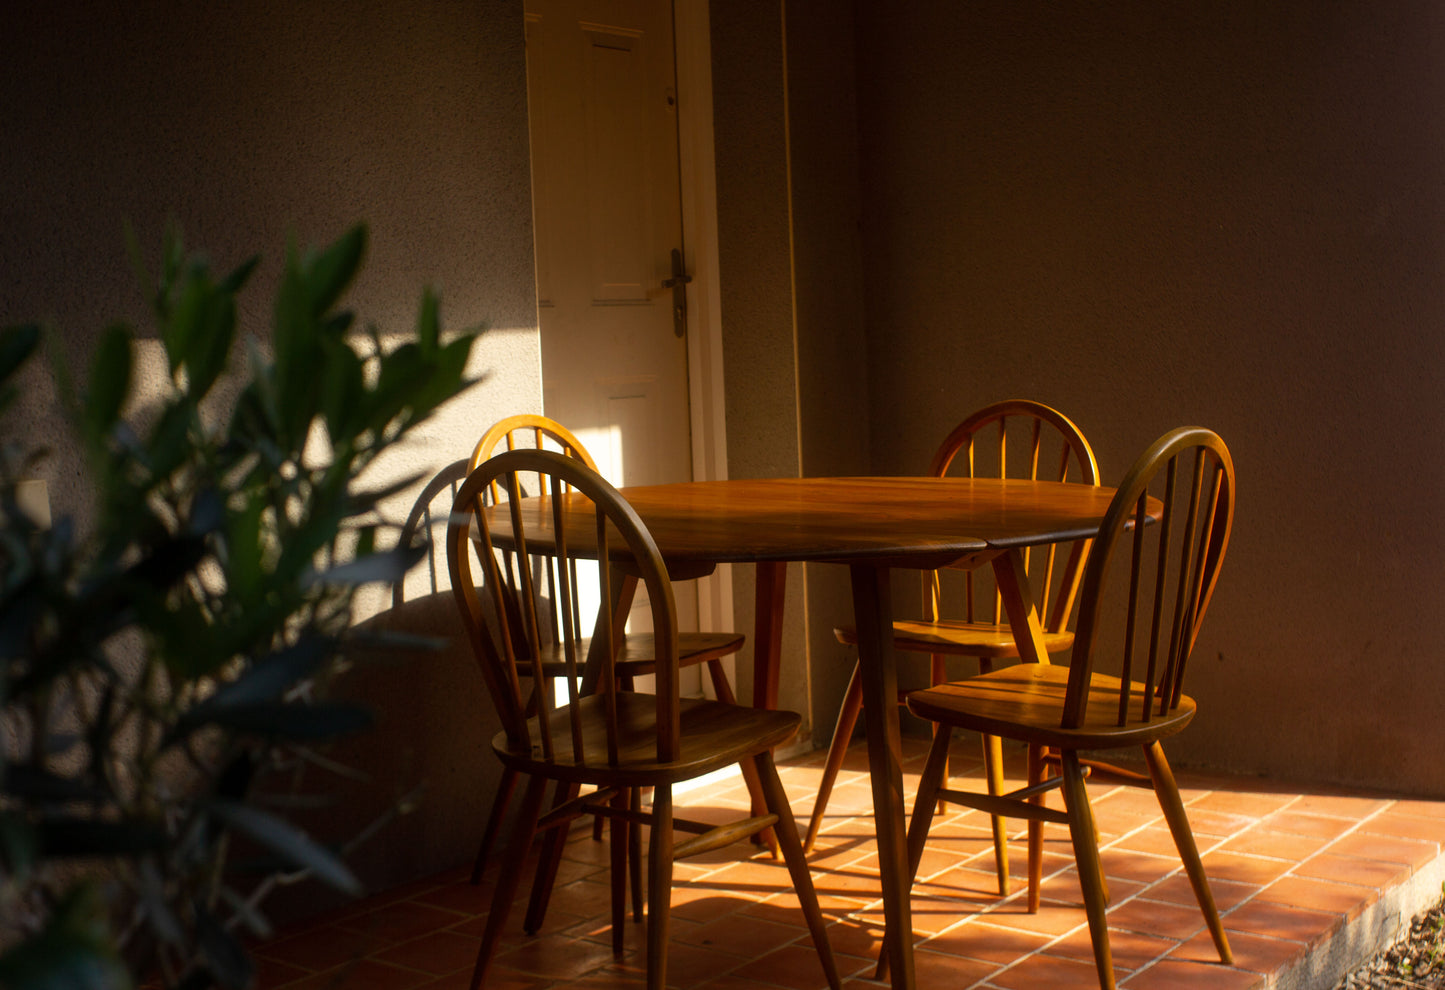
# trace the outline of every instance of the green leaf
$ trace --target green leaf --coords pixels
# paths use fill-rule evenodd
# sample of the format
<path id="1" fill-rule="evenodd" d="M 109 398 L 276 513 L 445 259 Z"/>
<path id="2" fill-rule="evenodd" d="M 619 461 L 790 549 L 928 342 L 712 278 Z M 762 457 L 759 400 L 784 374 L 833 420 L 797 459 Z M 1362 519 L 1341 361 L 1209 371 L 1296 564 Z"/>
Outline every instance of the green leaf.
<path id="1" fill-rule="evenodd" d="M 90 436 L 98 438 L 109 432 L 118 419 L 130 389 L 131 369 L 131 336 L 127 327 L 117 324 L 108 328 L 103 335 L 92 364 L 85 405 L 85 424 Z"/>
<path id="2" fill-rule="evenodd" d="M 146 445 L 146 459 L 154 477 L 158 479 L 170 477 L 194 452 L 190 430 L 194 415 L 194 407 L 187 403 L 168 403 L 155 424 Z"/>
<path id="3" fill-rule="evenodd" d="M 353 441 L 365 426 L 359 414 L 365 394 L 365 370 L 362 359 L 342 341 L 328 341 L 326 348 L 326 359 L 318 370 L 322 413 L 327 425 L 329 438 L 334 448 Z"/>
<path id="4" fill-rule="evenodd" d="M 38 346 L 41 333 L 39 325 L 31 323 L 7 327 L 0 334 L 0 381 L 6 380 L 18 370 L 33 354 Z"/>
<path id="5" fill-rule="evenodd" d="M 363 225 L 356 225 L 320 253 L 309 266 L 308 288 L 311 314 L 318 318 L 333 306 L 353 280 L 361 265 L 367 245 L 367 228 Z"/>
<path id="6" fill-rule="evenodd" d="M 137 887 L 149 926 L 160 941 L 175 946 L 184 945 L 185 933 L 179 920 L 168 902 L 163 878 L 155 857 L 144 857 L 136 869 Z"/>
<path id="7" fill-rule="evenodd" d="M 243 493 L 246 500 L 240 511 L 233 511 L 227 521 L 226 552 L 225 568 L 231 590 L 239 601 L 253 600 L 261 594 L 265 577 L 263 565 L 266 539 L 263 535 L 262 524 L 266 501 L 264 492 L 253 490 Z"/>
<path id="8" fill-rule="evenodd" d="M 291 824 L 248 805 L 237 802 L 212 799 L 204 803 L 206 810 L 221 823 L 247 835 L 297 868 L 309 870 L 319 879 L 336 889 L 353 896 L 359 896 L 364 892 L 361 884 L 338 857 Z"/>
<path id="9" fill-rule="evenodd" d="M 32 827 L 19 816 L 8 812 L 0 813 L 0 866 L 16 880 L 22 881 L 29 875 L 39 850 L 39 843 Z"/>
<path id="10" fill-rule="evenodd" d="M 174 285 L 185 263 L 185 252 L 182 232 L 178 223 L 170 221 L 167 225 L 163 240 L 161 272 L 159 282 L 162 287 L 168 289 Z"/>
<path id="11" fill-rule="evenodd" d="M 271 701 L 280 697 L 299 682 L 315 673 L 334 648 L 334 639 L 310 634 L 300 639 L 295 645 L 282 649 L 255 663 L 237 679 L 222 686 L 206 701 L 191 711 L 193 715 L 201 710 L 253 705 L 258 702 Z"/>
<path id="12" fill-rule="evenodd" d="M 17 944 L 0 955 L 0 985 L 9 990 L 130 990 L 132 983 L 107 927 L 107 907 L 97 885 L 87 881 L 71 889 L 56 907 L 47 925 L 39 934 Z"/>
<path id="13" fill-rule="evenodd" d="M 172 301 L 160 330 L 160 335 L 168 360 L 168 368 L 173 377 L 184 366 L 195 339 L 201 334 L 200 325 L 209 292 L 209 282 L 204 273 L 193 269 L 180 287 L 179 297 Z"/>
<path id="14" fill-rule="evenodd" d="M 230 295 L 238 294 L 258 266 L 260 261 L 260 255 L 254 255 L 242 263 L 223 279 L 219 287 L 223 291 Z"/>
<path id="15" fill-rule="evenodd" d="M 198 900 L 194 905 L 194 913 L 202 949 L 209 969 L 219 983 L 230 990 L 244 990 L 251 985 L 255 975 L 255 967 L 242 946 Z"/>
<path id="16" fill-rule="evenodd" d="M 216 288 L 207 298 L 201 321 L 186 353 L 186 363 L 188 374 L 188 389 L 191 401 L 196 402 L 208 393 L 228 362 L 235 331 L 236 314 L 234 298 L 227 292 Z"/>
<path id="17" fill-rule="evenodd" d="M 215 631 L 202 605 L 196 601 L 184 598 L 168 601 L 160 596 L 137 600 L 138 624 L 147 629 L 156 640 L 156 649 L 167 670 L 177 679 L 188 682 L 215 675 L 222 666 L 232 658 L 232 654 L 218 647 Z"/>
<path id="18" fill-rule="evenodd" d="M 429 381 L 418 390 L 411 403 L 415 423 L 427 417 L 440 405 L 466 390 L 478 380 L 466 381 L 465 371 L 475 336 L 462 336 L 448 343 L 433 359 L 433 366 Z"/>
<path id="19" fill-rule="evenodd" d="M 288 261 L 276 299 L 272 340 L 275 357 L 269 373 L 262 369 L 257 378 L 269 382 L 271 394 L 267 398 L 274 402 L 275 439 L 286 459 L 299 452 L 319 403 L 313 375 L 322 355 L 317 325 L 310 306 L 310 288 L 302 262 L 293 248 L 288 254 Z"/>

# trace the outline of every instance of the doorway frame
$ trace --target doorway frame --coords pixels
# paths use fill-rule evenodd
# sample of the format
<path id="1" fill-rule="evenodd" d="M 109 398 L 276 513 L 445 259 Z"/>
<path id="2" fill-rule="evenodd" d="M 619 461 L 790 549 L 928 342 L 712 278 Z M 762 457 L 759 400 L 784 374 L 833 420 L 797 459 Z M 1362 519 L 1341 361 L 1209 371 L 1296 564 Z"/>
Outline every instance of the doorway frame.
<path id="1" fill-rule="evenodd" d="M 718 253 L 718 226 L 713 118 L 709 0 L 673 0 L 674 54 L 678 99 L 679 161 L 683 222 L 683 242 L 687 252 L 687 266 L 694 279 L 688 287 L 688 364 L 692 467 L 694 480 L 724 480 L 728 477 L 723 348 Z M 730 565 L 720 565 L 713 575 L 698 581 L 698 615 L 701 628 L 728 632 L 735 626 Z"/>
<path id="2" fill-rule="evenodd" d="M 693 480 L 724 480 L 728 477 L 725 404 L 713 118 L 709 0 L 672 0 L 674 64 L 678 111 L 678 157 L 683 236 L 687 271 L 693 277 L 688 287 L 688 331 L 687 340 L 691 467 Z M 699 628 L 715 631 L 732 631 L 735 625 L 730 564 L 722 564 L 711 574 L 697 581 Z M 729 673 L 733 673 L 733 656 L 722 659 Z M 711 696 L 711 684 L 700 678 L 704 690 Z"/>

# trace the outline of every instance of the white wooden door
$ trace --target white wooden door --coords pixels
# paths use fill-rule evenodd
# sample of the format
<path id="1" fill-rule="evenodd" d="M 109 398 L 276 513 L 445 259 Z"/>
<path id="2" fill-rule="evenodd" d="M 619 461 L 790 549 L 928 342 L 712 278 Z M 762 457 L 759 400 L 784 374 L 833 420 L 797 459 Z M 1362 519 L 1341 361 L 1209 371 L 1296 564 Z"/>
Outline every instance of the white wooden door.
<path id="1" fill-rule="evenodd" d="M 610 480 L 622 486 L 691 479 L 686 338 L 677 334 L 673 291 L 662 284 L 672 276 L 672 251 L 683 249 L 670 0 L 527 0 L 527 45 L 539 302 L 545 411 L 578 433 Z"/>
<path id="2" fill-rule="evenodd" d="M 673 252 L 683 250 L 671 0 L 526 0 L 529 110 L 544 411 L 577 434 L 614 485 L 639 485 L 691 480 L 692 472 L 685 314 L 675 311 L 686 295 L 664 285 L 674 274 Z M 687 585 L 676 588 L 682 628 L 695 628 L 696 593 Z"/>

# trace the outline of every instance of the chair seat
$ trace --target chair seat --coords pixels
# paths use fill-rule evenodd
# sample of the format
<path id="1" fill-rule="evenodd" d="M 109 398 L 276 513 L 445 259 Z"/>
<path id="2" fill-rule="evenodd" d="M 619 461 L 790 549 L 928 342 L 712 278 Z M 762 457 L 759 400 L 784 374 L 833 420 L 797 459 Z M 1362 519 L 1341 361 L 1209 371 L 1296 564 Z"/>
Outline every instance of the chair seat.
<path id="1" fill-rule="evenodd" d="M 955 620 L 898 620 L 893 623 L 893 640 L 895 648 L 906 651 L 936 654 L 952 654 L 992 658 L 1017 658 L 1019 652 L 1009 625 Z M 1066 652 L 1072 645 L 1074 637 L 1071 631 L 1054 633 L 1044 632 L 1043 639 L 1045 650 L 1050 654 Z M 844 645 L 857 645 L 856 627 L 841 626 L 834 629 L 835 638 Z"/>
<path id="2" fill-rule="evenodd" d="M 1148 721 L 1141 719 L 1144 686 L 1133 681 L 1125 724 L 1117 725 L 1120 678 L 1099 674 L 1092 675 L 1085 723 L 1075 730 L 1061 727 L 1069 667 L 1049 664 L 1023 664 L 909 693 L 906 706 L 915 715 L 947 725 L 1068 750 L 1105 749 L 1148 744 L 1178 732 L 1193 718 L 1197 705 L 1186 695 L 1173 711 L 1159 716 L 1156 703 Z"/>
<path id="3" fill-rule="evenodd" d="M 583 740 L 580 760 L 564 735 L 551 761 L 542 756 L 538 718 L 529 719 L 529 732 L 535 741 L 529 752 L 511 750 L 504 732 L 493 738 L 493 749 L 504 764 L 522 772 L 575 783 L 643 787 L 686 781 L 738 763 L 743 759 L 778 746 L 796 734 L 802 717 L 794 712 L 757 709 L 701 699 L 680 700 L 680 759 L 667 763 L 657 761 L 657 703 L 654 695 L 620 691 L 616 696 L 619 751 L 616 763 L 608 764 L 604 696 L 594 695 L 580 699 L 577 705 Z M 570 704 L 549 712 L 553 726 L 566 726 L 572 715 Z"/>
<path id="4" fill-rule="evenodd" d="M 738 652 L 746 641 L 743 633 L 707 632 L 690 632 L 678 634 L 678 665 L 685 667 L 707 662 Z M 655 672 L 656 645 L 653 633 L 633 633 L 625 636 L 622 648 L 615 659 L 616 670 L 619 676 L 644 676 Z M 542 659 L 545 674 L 550 677 L 566 676 L 566 668 L 561 644 L 553 643 L 545 650 Z M 586 657 L 591 638 L 579 642 L 579 663 Z"/>

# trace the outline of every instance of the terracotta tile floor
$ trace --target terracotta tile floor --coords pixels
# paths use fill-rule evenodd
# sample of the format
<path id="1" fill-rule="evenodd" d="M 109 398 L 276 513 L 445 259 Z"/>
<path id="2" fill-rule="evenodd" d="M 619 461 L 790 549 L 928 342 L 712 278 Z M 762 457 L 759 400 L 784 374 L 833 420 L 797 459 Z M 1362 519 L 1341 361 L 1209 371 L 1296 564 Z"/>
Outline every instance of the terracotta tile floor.
<path id="1" fill-rule="evenodd" d="M 1179 773 L 1193 828 L 1236 954 L 1233 967 L 1219 964 L 1151 792 L 1101 779 L 1089 781 L 1110 889 L 1111 942 L 1120 986 L 1131 989 L 1330 987 L 1344 967 L 1374 950 L 1385 931 L 1432 901 L 1445 875 L 1445 804 L 1323 789 L 1289 789 L 1261 780 Z M 1096 987 L 1090 944 L 1066 829 L 1047 826 L 1043 909 L 1026 914 L 1020 877 L 1010 898 L 997 896 L 988 821 L 981 813 L 951 811 L 936 821 L 913 897 L 918 986 L 954 990 Z M 261 990 L 465 988 L 489 904 L 490 888 L 470 886 L 460 868 L 379 895 L 285 933 L 257 949 Z M 783 866 L 741 844 L 676 864 L 668 983 L 686 990 L 813 990 L 825 984 Z M 520 932 L 521 904 L 515 906 L 488 985 L 491 990 L 601 990 L 642 985 L 642 926 L 629 922 L 624 956 L 615 959 L 610 949 L 606 847 L 574 829 L 544 928 L 531 938 Z M 869 787 L 860 743 L 841 774 L 811 863 L 845 986 L 869 986 L 881 930 Z M 819 752 L 782 763 L 782 774 L 800 821 L 810 811 L 823 754 Z M 693 791 L 677 802 L 700 817 L 747 803 L 741 781 L 734 777 Z M 925 742 L 906 739 L 905 786 L 915 785 Z M 979 777 L 978 760 L 960 748 L 954 775 Z M 1017 878 L 1025 860 L 1021 822 L 1011 861 Z"/>

